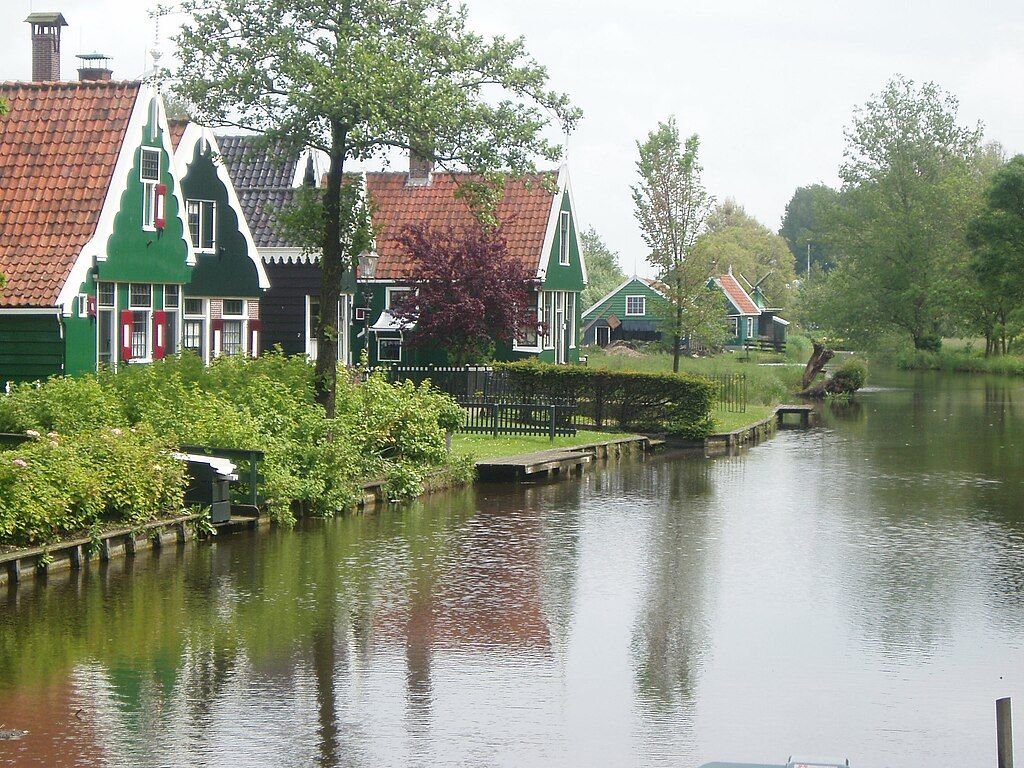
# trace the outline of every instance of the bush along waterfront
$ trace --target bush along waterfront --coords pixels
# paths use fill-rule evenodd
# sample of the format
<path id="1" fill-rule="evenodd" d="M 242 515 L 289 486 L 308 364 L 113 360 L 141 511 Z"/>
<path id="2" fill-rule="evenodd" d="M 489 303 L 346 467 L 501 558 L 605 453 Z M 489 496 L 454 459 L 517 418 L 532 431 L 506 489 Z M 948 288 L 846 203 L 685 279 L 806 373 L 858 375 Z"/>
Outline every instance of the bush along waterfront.
<path id="1" fill-rule="evenodd" d="M 587 367 L 549 365 L 530 360 L 511 363 L 496 363 L 495 370 L 504 373 L 514 388 L 528 398 L 536 396 L 571 399 L 577 402 L 580 416 L 601 429 L 610 423 L 623 431 L 663 432 L 692 440 L 704 439 L 714 428 L 711 410 L 716 385 L 708 378 L 687 374 L 617 371 Z"/>
<path id="2" fill-rule="evenodd" d="M 301 359 L 272 354 L 258 359 L 223 357 L 207 368 L 192 355 L 78 378 L 55 377 L 40 385 L 21 385 L 0 399 L 0 432 L 27 433 L 35 439 L 0 454 L 0 544 L 41 544 L 71 533 L 113 525 L 133 525 L 181 511 L 185 480 L 184 467 L 169 456 L 173 449 L 184 444 L 263 451 L 264 498 L 274 520 L 291 523 L 296 514 L 332 515 L 359 502 L 365 482 L 384 479 L 387 494 L 396 500 L 418 494 L 427 475 L 443 471 L 455 482 L 471 478 L 472 462 L 446 452 L 445 436 L 462 422 L 462 409 L 450 397 L 425 385 L 390 384 L 378 373 L 339 385 L 336 418 L 329 421 L 314 396 L 313 367 Z"/>

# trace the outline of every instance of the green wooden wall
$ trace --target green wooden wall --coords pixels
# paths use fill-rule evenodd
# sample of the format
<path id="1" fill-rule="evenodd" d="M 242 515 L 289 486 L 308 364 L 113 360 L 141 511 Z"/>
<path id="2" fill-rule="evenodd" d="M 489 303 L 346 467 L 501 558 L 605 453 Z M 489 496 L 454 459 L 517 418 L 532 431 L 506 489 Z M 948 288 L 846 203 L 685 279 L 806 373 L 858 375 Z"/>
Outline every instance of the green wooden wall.
<path id="1" fill-rule="evenodd" d="M 655 308 L 667 306 L 667 301 L 656 291 L 640 279 L 634 279 L 603 302 L 588 310 L 584 318 L 584 323 L 588 324 L 597 319 L 605 319 L 614 314 L 619 320 L 630 319 L 659 320 L 661 316 Z M 646 297 L 646 311 L 644 315 L 626 315 L 626 297 L 641 295 Z"/>
<path id="2" fill-rule="evenodd" d="M 257 269 L 250 256 L 247 242 L 241 231 L 238 216 L 230 205 L 228 190 L 218 174 L 211 148 L 203 149 L 204 142 L 196 142 L 195 152 L 185 177 L 181 182 L 185 200 L 206 200 L 216 202 L 216 254 L 197 253 L 191 281 L 185 288 L 185 295 L 200 297 L 234 297 L 258 298 L 261 294 Z"/>
<path id="3" fill-rule="evenodd" d="M 61 337 L 59 319 L 55 314 L 0 314 L 0 388 L 9 381 L 20 382 L 41 379 L 63 372 L 65 342 Z"/>

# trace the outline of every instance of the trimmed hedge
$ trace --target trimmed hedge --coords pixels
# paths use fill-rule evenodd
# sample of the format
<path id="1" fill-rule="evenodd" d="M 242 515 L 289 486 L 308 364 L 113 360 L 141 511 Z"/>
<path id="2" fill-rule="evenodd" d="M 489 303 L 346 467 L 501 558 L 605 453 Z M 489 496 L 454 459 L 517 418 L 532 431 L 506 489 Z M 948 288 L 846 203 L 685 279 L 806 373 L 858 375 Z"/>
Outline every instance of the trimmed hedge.
<path id="1" fill-rule="evenodd" d="M 512 363 L 496 363 L 494 367 L 506 377 L 508 384 L 525 398 L 542 397 L 576 400 L 580 414 L 599 428 L 612 424 L 624 431 L 664 432 L 695 440 L 702 439 L 710 433 L 713 426 L 711 411 L 716 384 L 710 380 L 693 374 L 651 373 L 544 364 L 529 360 Z"/>

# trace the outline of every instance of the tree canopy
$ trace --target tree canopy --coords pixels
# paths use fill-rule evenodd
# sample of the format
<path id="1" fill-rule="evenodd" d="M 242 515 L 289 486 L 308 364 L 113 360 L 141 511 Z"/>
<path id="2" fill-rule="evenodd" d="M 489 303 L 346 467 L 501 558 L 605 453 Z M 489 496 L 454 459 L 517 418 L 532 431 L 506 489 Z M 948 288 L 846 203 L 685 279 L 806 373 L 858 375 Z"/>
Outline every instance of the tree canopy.
<path id="1" fill-rule="evenodd" d="M 580 234 L 580 241 L 587 267 L 588 283 L 580 296 L 581 308 L 587 309 L 617 287 L 625 280 L 626 276 L 619 263 L 619 254 L 608 247 L 594 228 L 590 227 Z"/>
<path id="2" fill-rule="evenodd" d="M 631 187 L 635 213 L 643 237 L 650 250 L 648 259 L 663 283 L 668 305 L 662 324 L 666 336 L 672 340 L 673 370 L 678 373 L 682 340 L 695 338 L 712 339 L 721 335 L 723 320 L 721 295 L 707 286 L 714 264 L 694 248 L 710 214 L 714 201 L 702 183 L 702 168 L 698 160 L 699 138 L 695 133 L 682 142 L 675 118 L 670 118 L 648 134 L 644 142 L 637 141 L 639 183 Z"/>
<path id="3" fill-rule="evenodd" d="M 399 294 L 392 309 L 394 316 L 416 326 L 409 334 L 410 345 L 446 349 L 452 363 L 461 365 L 482 362 L 490 356 L 495 342 L 511 342 L 520 331 L 537 334 L 536 296 L 529 286 L 530 273 L 522 262 L 510 256 L 501 230 L 478 226 L 466 229 L 410 227 L 403 232 L 400 242 L 412 259 L 411 279 L 417 290 Z"/>
<path id="4" fill-rule="evenodd" d="M 823 272 L 831 268 L 835 262 L 824 221 L 837 201 L 838 191 L 824 184 L 813 184 L 797 188 L 786 207 L 779 233 L 785 240 L 793 255 L 797 274 L 807 275 L 808 249 L 810 254 L 811 271 Z"/>
<path id="5" fill-rule="evenodd" d="M 774 305 L 787 307 L 794 288 L 795 278 L 792 256 L 784 240 L 747 213 L 736 201 L 729 199 L 715 208 L 709 216 L 709 226 L 695 243 L 694 254 L 703 263 L 711 265 L 716 272 L 723 273 L 731 267 L 733 272 L 753 285 L 759 283 Z"/>
<path id="6" fill-rule="evenodd" d="M 828 279 L 810 289 L 804 298 L 807 314 L 823 327 L 835 329 L 852 338 L 868 338 L 893 329 L 907 335 L 918 349 L 934 349 L 940 344 L 941 332 L 959 298 L 961 267 L 968 259 L 963 231 L 977 204 L 981 127 L 959 125 L 957 99 L 930 82 L 920 86 L 898 75 L 856 112 L 846 134 L 847 146 L 840 174 L 845 184 L 827 219 L 828 242 L 838 256 Z"/>
<path id="7" fill-rule="evenodd" d="M 320 201 L 323 218 L 321 311 L 318 332 L 317 391 L 330 416 L 334 413 L 338 341 L 337 308 L 342 287 L 355 273 L 350 251 L 344 241 L 342 181 L 346 162 L 384 157 L 389 150 L 404 149 L 448 169 L 461 168 L 477 174 L 478 181 L 464 185 L 463 192 L 485 220 L 499 195 L 505 171 L 515 175 L 535 170 L 535 159 L 558 160 L 562 148 L 547 138 L 546 130 L 553 126 L 559 134 L 571 131 L 580 115 L 565 95 L 548 89 L 548 71 L 528 54 L 522 38 L 484 37 L 467 28 L 467 9 L 437 0 L 186 0 L 182 8 L 191 15 L 177 37 L 180 65 L 175 73 L 177 91 L 200 123 L 253 130 L 293 148 L 312 147 L 325 151 L 329 159 L 327 184 Z"/>

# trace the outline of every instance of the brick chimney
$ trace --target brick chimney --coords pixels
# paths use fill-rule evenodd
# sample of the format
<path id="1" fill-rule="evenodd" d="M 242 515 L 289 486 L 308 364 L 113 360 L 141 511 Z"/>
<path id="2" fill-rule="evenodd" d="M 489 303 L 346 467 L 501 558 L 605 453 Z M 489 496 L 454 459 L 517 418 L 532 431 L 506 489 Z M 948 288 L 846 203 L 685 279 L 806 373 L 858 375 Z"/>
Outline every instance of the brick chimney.
<path id="1" fill-rule="evenodd" d="M 60 81 L 60 42 L 61 28 L 68 25 L 61 13 L 52 12 L 31 13 L 25 21 L 31 25 L 32 33 L 32 81 Z"/>
<path id="2" fill-rule="evenodd" d="M 409 171 L 407 181 L 407 186 L 427 186 L 431 185 L 434 162 L 430 157 L 428 152 L 423 152 L 414 149 L 410 150 L 409 165 Z"/>
<path id="3" fill-rule="evenodd" d="M 78 70 L 79 81 L 110 81 L 112 78 L 112 70 L 109 65 L 110 59 L 107 55 L 99 53 L 93 53 L 89 54 L 79 54 L 77 57 L 80 63 Z"/>

